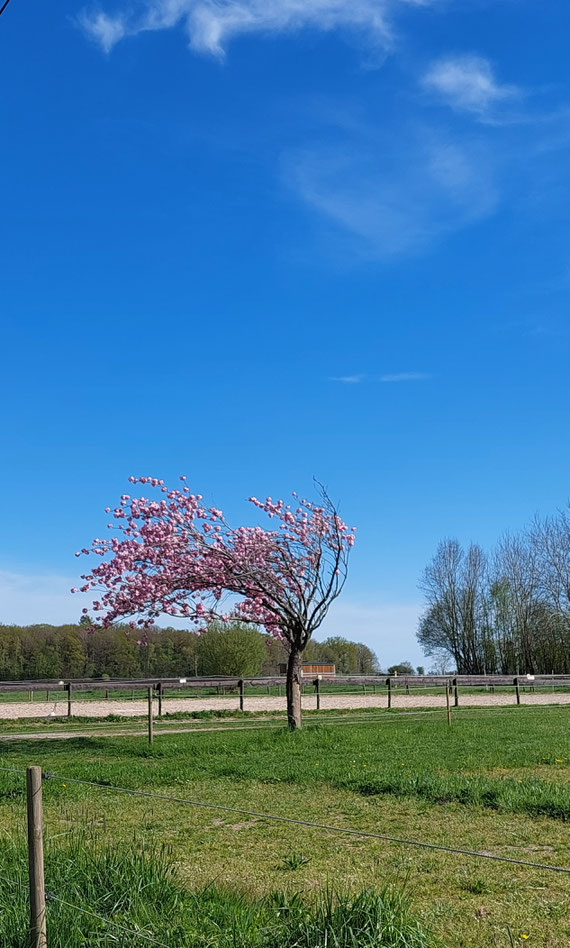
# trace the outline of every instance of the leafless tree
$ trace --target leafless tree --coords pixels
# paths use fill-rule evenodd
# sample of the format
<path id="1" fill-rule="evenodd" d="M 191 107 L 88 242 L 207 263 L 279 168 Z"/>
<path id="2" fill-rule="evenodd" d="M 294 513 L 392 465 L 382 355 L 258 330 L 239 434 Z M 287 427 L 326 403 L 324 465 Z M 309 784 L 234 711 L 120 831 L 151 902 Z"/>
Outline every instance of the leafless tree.
<path id="1" fill-rule="evenodd" d="M 535 518 L 530 531 L 530 538 L 540 562 L 540 584 L 543 597 L 551 606 L 561 620 L 570 626 L 570 514 L 566 511 L 560 511 L 557 515 L 543 519 Z"/>
<path id="2" fill-rule="evenodd" d="M 426 595 L 426 611 L 420 622 L 418 637 L 428 656 L 443 648 L 455 661 L 459 672 L 547 673 L 552 671 L 565 672 L 570 671 L 570 509 L 546 518 L 536 518 L 529 528 L 515 535 L 504 534 L 488 562 L 480 547 L 472 545 L 465 551 L 456 540 L 446 540 L 440 544 L 433 559 L 424 572 L 421 585 Z"/>
<path id="3" fill-rule="evenodd" d="M 501 671 L 524 671 L 530 673 L 535 672 L 534 646 L 537 623 L 540 613 L 540 565 L 537 547 L 526 532 L 519 535 L 504 534 L 494 551 L 490 592 L 495 610 L 494 637 Z"/>
<path id="4" fill-rule="evenodd" d="M 480 547 L 472 543 L 466 552 L 456 539 L 447 539 L 440 544 L 433 559 L 424 572 L 421 583 L 427 602 L 427 610 L 420 622 L 418 637 L 427 654 L 432 655 L 438 650 L 443 649 L 452 655 L 460 673 L 479 673 L 483 671 L 484 657 L 481 647 L 481 630 L 485 621 L 486 611 L 485 607 L 487 562 L 486 556 Z"/>

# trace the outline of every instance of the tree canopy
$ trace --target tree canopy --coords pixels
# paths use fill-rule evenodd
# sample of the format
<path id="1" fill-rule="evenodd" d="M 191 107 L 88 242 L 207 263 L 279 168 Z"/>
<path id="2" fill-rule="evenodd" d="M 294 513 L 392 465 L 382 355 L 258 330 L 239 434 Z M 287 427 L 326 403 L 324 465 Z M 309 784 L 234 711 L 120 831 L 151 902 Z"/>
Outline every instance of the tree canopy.
<path id="1" fill-rule="evenodd" d="M 232 623 L 211 622 L 198 636 L 194 630 L 151 627 L 141 639 L 129 634 L 128 626 L 90 629 L 91 622 L 87 620 L 76 624 L 56 626 L 41 624 L 26 626 L 0 625 L 0 680 L 51 679 L 85 677 L 187 677 L 199 675 L 212 675 L 254 677 L 262 675 L 278 675 L 280 667 L 288 658 L 283 643 L 253 627 Z M 355 643 L 338 636 L 319 642 L 312 640 L 306 654 L 307 661 L 332 662 L 339 667 L 339 653 L 350 654 L 351 660 L 345 666 L 347 674 L 374 674 L 380 670 L 375 653 L 362 643 Z"/>

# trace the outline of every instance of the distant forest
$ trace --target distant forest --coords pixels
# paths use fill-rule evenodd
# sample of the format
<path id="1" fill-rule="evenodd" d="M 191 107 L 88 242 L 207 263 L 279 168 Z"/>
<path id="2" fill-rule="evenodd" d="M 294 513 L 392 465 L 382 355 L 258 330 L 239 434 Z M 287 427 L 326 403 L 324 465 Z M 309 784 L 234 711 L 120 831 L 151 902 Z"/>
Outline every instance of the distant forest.
<path id="1" fill-rule="evenodd" d="M 91 677 L 168 677 L 210 675 L 253 676 L 279 674 L 279 663 L 286 661 L 286 651 L 279 641 L 251 627 L 229 624 L 213 623 L 199 635 L 194 631 L 155 627 L 145 631 L 144 638 L 125 625 L 91 631 L 89 619 L 77 624 L 55 626 L 43 624 L 26 626 L 0 625 L 0 680 L 20 680 Z M 380 671 L 378 660 L 373 651 L 364 644 L 352 642 L 337 636 L 321 642 L 310 641 L 303 656 L 304 661 L 334 662 L 338 674 L 374 674 Z"/>

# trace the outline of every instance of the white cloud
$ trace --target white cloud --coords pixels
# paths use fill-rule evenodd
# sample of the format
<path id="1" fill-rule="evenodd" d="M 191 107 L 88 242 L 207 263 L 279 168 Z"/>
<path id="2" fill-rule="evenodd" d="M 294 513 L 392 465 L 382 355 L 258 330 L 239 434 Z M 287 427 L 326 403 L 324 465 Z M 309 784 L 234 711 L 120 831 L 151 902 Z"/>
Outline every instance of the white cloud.
<path id="1" fill-rule="evenodd" d="M 98 44 L 107 54 L 111 50 L 116 43 L 124 37 L 126 30 L 122 17 L 112 17 L 100 11 L 95 13 L 89 14 L 83 10 L 78 19 L 78 24 L 88 36 Z"/>
<path id="2" fill-rule="evenodd" d="M 516 86 L 502 85 L 496 80 L 491 63 L 485 58 L 471 55 L 467 56 L 445 57 L 433 63 L 423 78 L 422 83 L 425 88 L 437 94 L 454 109 L 485 115 L 492 107 L 518 96 L 520 93 Z"/>
<path id="3" fill-rule="evenodd" d="M 249 33 L 261 34 L 290 32 L 310 28 L 327 31 L 345 28 L 363 34 L 368 42 L 385 47 L 392 43 L 391 13 L 402 4 L 421 6 L 428 5 L 437 0 L 150 0 L 150 2 L 126 9 L 112 16 L 100 11 L 90 12 L 84 9 L 77 22 L 84 32 L 107 52 L 124 36 L 133 36 L 143 32 L 165 30 L 181 25 L 185 28 L 191 45 L 194 49 L 222 56 L 226 46 L 234 37 Z"/>
<path id="4" fill-rule="evenodd" d="M 348 376 L 335 377 L 331 377 L 331 381 L 339 382 L 346 384 L 357 384 L 364 380 L 365 376 L 363 375 L 346 375 Z"/>
<path id="5" fill-rule="evenodd" d="M 385 374 L 380 377 L 380 381 L 384 383 L 398 383 L 414 381 L 423 381 L 427 380 L 431 377 L 428 373 L 414 372 L 401 372 L 399 373 Z"/>
<path id="6" fill-rule="evenodd" d="M 364 132 L 347 135 L 344 145 L 318 146 L 289 154 L 285 160 L 286 182 L 304 201 L 324 218 L 354 235 L 354 252 L 366 258 L 386 258 L 421 251 L 443 237 L 489 215 L 494 209 L 498 200 L 494 180 L 493 162 L 488 147 L 483 141 L 462 139 L 461 145 L 437 135 L 433 129 L 420 128 L 378 133 L 372 126 Z"/>
<path id="7" fill-rule="evenodd" d="M 408 372 L 390 373 L 379 376 L 377 380 L 383 383 L 398 383 L 420 381 L 424 381 L 432 378 L 429 374 L 421 372 L 409 371 Z M 362 381 L 366 380 L 367 376 L 363 374 L 356 374 L 330 378 L 331 381 L 352 385 L 361 383 Z"/>

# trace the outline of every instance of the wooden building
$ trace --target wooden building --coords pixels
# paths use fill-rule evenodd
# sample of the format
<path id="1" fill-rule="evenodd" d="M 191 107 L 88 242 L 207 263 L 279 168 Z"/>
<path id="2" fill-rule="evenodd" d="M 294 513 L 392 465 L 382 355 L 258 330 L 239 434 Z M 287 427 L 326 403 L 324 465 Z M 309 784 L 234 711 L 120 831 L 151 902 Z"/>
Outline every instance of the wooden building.
<path id="1" fill-rule="evenodd" d="M 335 676 L 336 673 L 335 664 L 314 662 L 315 663 L 305 662 L 301 664 L 301 676 L 313 679 L 319 676 L 330 678 Z M 279 672 L 281 675 L 285 675 L 287 670 L 287 663 L 280 663 L 279 668 Z"/>

